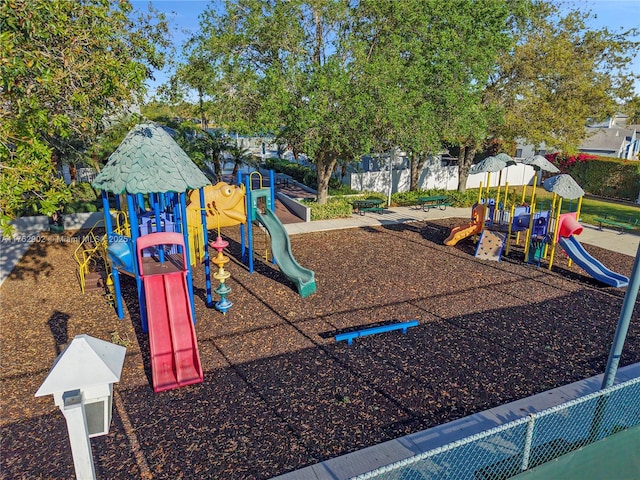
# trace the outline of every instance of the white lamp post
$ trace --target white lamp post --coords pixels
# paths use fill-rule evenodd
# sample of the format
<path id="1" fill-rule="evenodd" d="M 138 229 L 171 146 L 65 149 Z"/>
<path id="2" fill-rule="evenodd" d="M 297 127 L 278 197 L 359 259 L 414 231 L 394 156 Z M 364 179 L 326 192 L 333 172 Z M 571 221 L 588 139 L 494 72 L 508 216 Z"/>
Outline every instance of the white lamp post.
<path id="1" fill-rule="evenodd" d="M 95 474 L 89 438 L 108 434 L 111 420 L 113 383 L 119 381 L 126 351 L 124 347 L 84 335 L 77 335 L 57 358 L 49 374 L 36 393 L 36 397 L 52 394 L 56 405 L 60 408 L 66 420 L 77 478 L 82 479 L 95 478 Z"/>

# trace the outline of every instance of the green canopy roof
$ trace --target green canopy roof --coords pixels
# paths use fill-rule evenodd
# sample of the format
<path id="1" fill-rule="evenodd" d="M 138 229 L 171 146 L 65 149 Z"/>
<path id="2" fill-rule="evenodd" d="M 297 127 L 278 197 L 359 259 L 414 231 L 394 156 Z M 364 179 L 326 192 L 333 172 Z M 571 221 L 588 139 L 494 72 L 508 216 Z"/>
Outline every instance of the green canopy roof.
<path id="1" fill-rule="evenodd" d="M 166 131 L 161 126 L 151 123 L 142 123 L 130 131 L 92 183 L 93 187 L 116 194 L 138 194 L 174 192 L 185 192 L 191 189 L 198 189 L 210 183 L 208 179 Z"/>

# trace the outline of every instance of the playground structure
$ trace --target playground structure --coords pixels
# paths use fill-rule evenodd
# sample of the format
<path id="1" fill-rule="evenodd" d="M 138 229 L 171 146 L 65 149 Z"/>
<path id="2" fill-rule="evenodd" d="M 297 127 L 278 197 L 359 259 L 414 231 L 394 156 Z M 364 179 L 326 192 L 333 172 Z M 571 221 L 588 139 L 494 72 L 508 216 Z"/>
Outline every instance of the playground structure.
<path id="1" fill-rule="evenodd" d="M 249 271 L 254 272 L 253 257 L 253 223 L 257 222 L 265 228 L 269 235 L 274 263 L 278 265 L 281 272 L 295 284 L 298 292 L 303 299 L 316 291 L 315 275 L 313 271 L 300 266 L 293 256 L 289 237 L 284 226 L 274 213 L 275 199 L 275 187 L 274 172 L 270 170 L 270 178 L 269 187 L 264 188 L 262 176 L 259 172 L 252 172 L 248 175 L 243 176 L 238 173 L 238 184 L 244 183 L 247 194 L 247 232 L 241 231 L 241 243 L 243 261 L 248 261 Z"/>
<path id="2" fill-rule="evenodd" d="M 449 237 L 444 240 L 444 244 L 450 246 L 456 245 L 460 240 L 479 233 L 483 231 L 486 214 L 484 204 L 476 204 L 472 207 L 471 222 L 451 229 Z"/>
<path id="3" fill-rule="evenodd" d="M 104 229 L 104 221 L 102 220 L 96 223 L 84 237 L 74 252 L 74 258 L 78 264 L 77 273 L 77 277 L 83 294 L 87 291 L 95 291 L 108 289 L 107 298 L 112 303 L 114 299 L 113 290 L 113 279 L 111 274 L 107 272 L 110 262 L 107 254 L 108 240 L 107 236 L 99 234 L 98 231 Z M 114 231 L 120 234 L 129 235 L 129 227 L 126 216 L 120 212 L 115 217 Z"/>
<path id="4" fill-rule="evenodd" d="M 568 256 L 569 266 L 573 261 L 594 278 L 604 284 L 616 287 L 625 287 L 628 283 L 628 278 L 608 269 L 586 251 L 576 237 L 584 229 L 578 222 L 580 211 L 582 196 L 578 198 L 577 211 L 562 213 L 562 196 L 554 193 L 550 207 L 536 209 L 535 187 L 533 191 L 530 205 L 513 205 L 507 207 L 499 200 L 500 188 L 495 199 L 483 198 L 481 186 L 477 203 L 472 208 L 472 222 L 452 228 L 449 236 L 444 241 L 444 245 L 454 245 L 462 239 L 479 235 L 474 256 L 481 259 L 499 261 L 503 252 L 508 254 L 512 239 L 515 234 L 515 242 L 519 243 L 521 233 L 525 233 L 524 256 L 526 262 L 540 265 L 542 260 L 548 258 L 548 269 L 552 268 L 558 244 Z M 505 204 L 507 199 L 508 186 L 505 186 Z"/>
<path id="5" fill-rule="evenodd" d="M 241 225 L 242 249 L 243 257 L 249 256 L 249 269 L 253 273 L 253 243 L 252 224 L 254 220 L 263 224 L 271 237 L 273 257 L 279 262 L 280 270 L 295 283 L 301 296 L 305 297 L 316 291 L 313 271 L 302 268 L 292 256 L 288 234 L 273 212 L 275 184 L 272 171 L 270 188 L 263 188 L 261 175 L 258 189 L 251 188 L 251 173 L 245 185 L 232 186 L 222 182 L 212 187 L 206 177 L 163 129 L 155 124 L 140 124 L 130 131 L 93 183 L 102 193 L 105 235 L 99 238 L 91 231 L 90 240 L 75 250 L 82 291 L 91 266 L 98 257 L 109 272 L 104 274 L 119 318 L 124 318 L 120 276 L 125 275 L 135 278 L 140 314 L 142 331 L 149 334 L 154 391 L 161 391 L 199 382 L 203 379 L 194 327 L 196 322 L 192 270 L 193 266 L 203 262 L 206 279 L 206 305 L 212 307 L 211 271 L 208 245 L 218 252 L 213 261 L 219 269 L 212 276 L 221 283 L 214 291 L 222 297 L 214 306 L 224 314 L 233 304 L 226 297 L 232 291 L 225 281 L 231 276 L 223 267 L 230 261 L 222 252 L 229 244 L 220 236 L 220 227 Z M 216 242 L 208 242 L 209 229 L 218 229 Z M 115 207 L 115 226 L 112 216 L 112 203 Z M 244 225 L 249 233 L 245 237 Z"/>
<path id="6" fill-rule="evenodd" d="M 408 328 L 414 327 L 419 325 L 419 320 L 411 320 L 409 321 L 401 322 L 358 330 L 350 332 L 341 333 L 334 336 L 336 342 L 343 341 L 347 341 L 347 345 L 352 345 L 353 339 L 391 331 L 400 330 L 403 334 L 407 334 Z"/>
<path id="7" fill-rule="evenodd" d="M 106 252 L 105 263 L 109 265 L 113 288 L 113 299 L 119 319 L 124 317 L 120 276 L 125 275 L 135 278 L 142 331 L 149 334 L 153 387 L 156 392 L 199 382 L 203 379 L 193 326 L 196 321 L 189 245 L 190 235 L 186 212 L 186 191 L 198 190 L 202 209 L 202 223 L 205 223 L 203 186 L 210 184 L 207 178 L 162 128 L 154 124 L 139 124 L 130 131 L 93 182 L 93 186 L 101 190 L 105 226 Z M 205 247 L 203 252 L 207 282 L 207 303 L 211 303 L 211 290 L 208 254 Z M 112 218 L 110 193 L 114 195 L 113 202 L 117 212 L 115 229 Z M 207 240 L 207 228 L 202 230 L 203 242 Z M 126 211 L 120 205 L 124 196 Z M 118 220 L 122 216 L 126 218 L 125 223 Z"/>

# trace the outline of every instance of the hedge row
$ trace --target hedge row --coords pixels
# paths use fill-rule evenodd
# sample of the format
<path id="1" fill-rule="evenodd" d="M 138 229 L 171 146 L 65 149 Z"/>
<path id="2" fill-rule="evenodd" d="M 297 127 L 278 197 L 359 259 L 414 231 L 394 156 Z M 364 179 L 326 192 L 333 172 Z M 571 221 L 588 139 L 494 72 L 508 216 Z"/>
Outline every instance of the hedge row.
<path id="1" fill-rule="evenodd" d="M 616 159 L 608 157 L 599 157 L 575 162 L 564 166 L 563 173 L 569 173 L 587 193 L 600 196 L 630 201 L 636 201 L 640 192 L 640 161 Z"/>

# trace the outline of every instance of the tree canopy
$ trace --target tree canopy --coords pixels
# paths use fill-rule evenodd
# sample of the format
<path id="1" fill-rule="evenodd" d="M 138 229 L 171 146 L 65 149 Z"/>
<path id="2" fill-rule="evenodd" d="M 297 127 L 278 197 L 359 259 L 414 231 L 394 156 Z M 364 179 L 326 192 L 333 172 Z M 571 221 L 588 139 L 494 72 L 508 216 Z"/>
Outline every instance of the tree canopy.
<path id="1" fill-rule="evenodd" d="M 338 159 L 358 158 L 360 154 L 400 147 L 411 156 L 414 178 L 428 155 L 451 145 L 459 150 L 460 187 L 462 191 L 474 156 L 487 141 L 505 145 L 517 138 L 563 149 L 576 148 L 585 133 L 585 122 L 609 116 L 630 94 L 634 77 L 626 67 L 639 44 L 628 39 L 638 31 L 616 33 L 607 29 L 589 30 L 585 24 L 591 13 L 575 10 L 561 11 L 554 2 L 535 0 L 502 1 L 498 0 L 405 0 L 401 2 L 385 0 L 290 0 L 286 1 L 228 0 L 223 9 L 211 7 L 203 17 L 199 34 L 191 40 L 189 59 L 174 79 L 197 88 L 209 99 L 212 118 L 218 118 L 222 126 L 238 130 L 273 131 L 297 151 L 305 153 L 315 161 L 319 182 L 318 201 L 324 202 L 328 180 Z"/>
<path id="2" fill-rule="evenodd" d="M 125 112 L 142 99 L 146 81 L 155 69 L 161 68 L 164 62 L 163 49 L 168 46 L 167 28 L 163 16 L 154 12 L 134 18 L 129 1 L 89 0 L 7 0 L 0 4 L 0 83 L 2 98 L 0 105 L 0 226 L 7 231 L 9 220 L 22 210 L 30 209 L 49 215 L 59 210 L 69 198 L 68 188 L 56 174 L 56 162 L 75 162 L 108 126 L 107 120 Z"/>
<path id="3" fill-rule="evenodd" d="M 543 144 L 570 152 L 574 151 L 585 136 L 585 126 L 588 121 L 598 121 L 620 112 L 633 96 L 633 81 L 640 77 L 629 70 L 629 60 L 640 44 L 631 40 L 638 30 L 615 32 L 607 28 L 595 30 L 587 28 L 586 21 L 590 16 L 589 12 L 571 11 L 563 15 L 553 4 L 540 4 L 515 29 L 516 45 L 509 55 L 502 57 L 487 88 L 487 100 L 501 108 L 504 113 L 504 123 L 495 129 L 494 134 L 509 139 L 523 138 L 537 146 Z"/>

